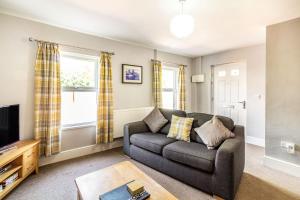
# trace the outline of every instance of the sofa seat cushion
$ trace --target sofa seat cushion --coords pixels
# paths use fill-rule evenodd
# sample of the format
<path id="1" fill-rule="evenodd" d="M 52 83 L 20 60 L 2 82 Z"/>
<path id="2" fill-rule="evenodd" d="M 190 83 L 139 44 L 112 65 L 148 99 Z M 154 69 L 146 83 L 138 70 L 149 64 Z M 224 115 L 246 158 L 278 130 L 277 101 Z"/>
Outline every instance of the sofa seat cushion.
<path id="1" fill-rule="evenodd" d="M 176 141 L 176 140 L 171 138 L 167 138 L 166 135 L 157 133 L 146 132 L 148 133 L 143 133 L 133 134 L 130 138 L 130 142 L 134 145 L 144 149 L 158 154 L 162 154 L 162 151 L 163 147 L 171 143 Z"/>
<path id="2" fill-rule="evenodd" d="M 168 159 L 177 162 L 202 170 L 206 172 L 212 173 L 214 169 L 214 166 L 216 154 L 217 150 L 208 150 L 206 146 L 203 144 L 198 143 L 194 142 L 190 142 L 190 143 L 182 141 L 176 141 L 178 142 L 171 143 L 164 147 L 163 152 L 163 156 Z"/>

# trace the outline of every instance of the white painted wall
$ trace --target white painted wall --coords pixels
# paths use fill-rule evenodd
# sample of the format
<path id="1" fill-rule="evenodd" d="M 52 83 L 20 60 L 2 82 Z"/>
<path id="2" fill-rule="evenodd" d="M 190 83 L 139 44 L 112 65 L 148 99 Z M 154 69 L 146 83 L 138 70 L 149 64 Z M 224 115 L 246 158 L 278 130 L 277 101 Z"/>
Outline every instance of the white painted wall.
<path id="1" fill-rule="evenodd" d="M 110 40 L 77 32 L 51 26 L 11 16 L 0 14 L 0 22 L 1 26 L 0 37 L 0 104 L 20 104 L 21 107 L 20 112 L 20 133 L 21 139 L 33 138 L 33 121 L 34 89 L 34 66 L 36 50 L 36 44 L 28 41 L 28 37 L 68 44 L 86 48 L 106 50 L 116 52 L 112 59 L 113 71 L 114 105 L 115 109 L 123 109 L 145 107 L 153 106 L 152 93 L 152 75 L 151 60 L 154 56 L 154 50 L 150 49 Z M 121 84 L 121 63 L 130 64 L 143 65 L 143 84 L 139 85 L 125 84 Z M 165 61 L 175 62 L 187 65 L 186 71 L 187 109 L 191 111 L 191 85 L 190 81 L 191 67 L 191 58 L 162 52 L 158 52 L 158 58 Z M 75 131 L 69 130 L 67 135 L 63 135 L 63 139 L 72 139 L 77 140 L 78 134 L 84 134 L 86 144 L 91 144 L 94 133 L 90 127 Z M 78 49 L 62 48 L 63 50 L 95 55 L 95 52 L 83 51 L 79 51 Z M 77 143 L 76 146 L 81 146 Z"/>
<path id="2" fill-rule="evenodd" d="M 258 45 L 250 47 L 237 49 L 214 54 L 201 57 L 201 67 L 202 71 L 205 75 L 205 82 L 197 84 L 197 111 L 209 113 L 211 112 L 211 103 L 210 99 L 211 95 L 211 65 L 221 64 L 223 63 L 245 61 L 247 64 L 247 125 L 246 130 L 247 136 L 257 138 L 262 144 L 265 137 L 265 45 Z M 198 63 L 194 58 L 193 63 Z M 258 96 L 261 95 L 261 98 Z"/>

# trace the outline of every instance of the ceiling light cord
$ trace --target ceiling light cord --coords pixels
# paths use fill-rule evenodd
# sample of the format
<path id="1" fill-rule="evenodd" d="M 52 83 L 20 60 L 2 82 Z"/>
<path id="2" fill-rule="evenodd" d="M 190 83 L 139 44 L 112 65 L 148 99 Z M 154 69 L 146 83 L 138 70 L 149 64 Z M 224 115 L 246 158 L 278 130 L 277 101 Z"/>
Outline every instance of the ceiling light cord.
<path id="1" fill-rule="evenodd" d="M 183 15 L 183 11 L 184 5 L 185 0 L 179 0 L 181 4 L 181 7 L 180 14 Z"/>
<path id="2" fill-rule="evenodd" d="M 170 32 L 178 38 L 184 38 L 191 34 L 193 32 L 194 28 L 194 20 L 192 16 L 187 14 L 184 14 L 184 3 L 187 1 L 185 0 L 179 0 L 180 7 L 178 15 L 177 15 L 171 20 L 170 27 Z"/>

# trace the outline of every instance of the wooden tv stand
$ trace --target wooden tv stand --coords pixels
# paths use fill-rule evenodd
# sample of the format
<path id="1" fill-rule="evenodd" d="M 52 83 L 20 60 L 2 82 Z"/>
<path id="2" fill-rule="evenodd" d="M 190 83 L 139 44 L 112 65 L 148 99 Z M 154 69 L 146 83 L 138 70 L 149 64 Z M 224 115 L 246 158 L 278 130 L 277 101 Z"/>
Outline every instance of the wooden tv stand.
<path id="1" fill-rule="evenodd" d="M 6 186 L 4 190 L 0 191 L 0 200 L 2 199 L 11 191 L 33 172 L 38 173 L 39 151 L 39 140 L 23 140 L 16 143 L 15 146 L 18 147 L 3 153 L 0 157 L 0 169 L 8 165 L 12 166 L 10 169 L 0 175 L 0 183 L 5 180 L 16 172 L 18 173 L 18 179 L 13 182 L 10 185 Z"/>

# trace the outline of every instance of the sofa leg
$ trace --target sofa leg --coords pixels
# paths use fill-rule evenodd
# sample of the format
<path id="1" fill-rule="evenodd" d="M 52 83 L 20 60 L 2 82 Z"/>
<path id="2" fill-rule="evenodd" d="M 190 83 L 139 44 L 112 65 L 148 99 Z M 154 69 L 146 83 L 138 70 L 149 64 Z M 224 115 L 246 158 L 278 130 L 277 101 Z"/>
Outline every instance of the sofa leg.
<path id="1" fill-rule="evenodd" d="M 218 196 L 214 195 L 213 194 L 213 199 L 216 200 L 224 200 L 224 199 Z"/>

